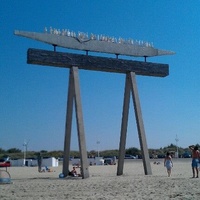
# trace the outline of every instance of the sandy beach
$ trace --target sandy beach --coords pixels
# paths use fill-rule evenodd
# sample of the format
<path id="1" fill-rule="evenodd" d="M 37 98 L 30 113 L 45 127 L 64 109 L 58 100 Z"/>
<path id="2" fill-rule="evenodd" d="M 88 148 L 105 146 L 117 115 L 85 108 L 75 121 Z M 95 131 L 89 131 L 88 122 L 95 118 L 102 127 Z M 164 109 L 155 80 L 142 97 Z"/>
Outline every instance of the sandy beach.
<path id="1" fill-rule="evenodd" d="M 162 160 L 151 160 L 151 166 L 153 175 L 144 175 L 144 172 L 142 160 L 126 160 L 124 166 L 124 173 L 121 177 L 116 175 L 117 169 L 117 165 L 109 166 L 90 166 L 89 169 L 90 176 L 88 179 L 76 178 L 59 178 L 59 175 L 62 171 L 62 165 L 56 168 L 52 168 L 54 172 L 37 173 L 37 167 L 12 167 L 7 170 L 11 176 L 12 184 L 0 184 L 0 200 L 13 200 L 17 199 L 24 200 L 47 200 L 51 199 L 58 200 L 66 199 L 101 200 L 109 200 L 113 199 L 118 200 L 134 199 L 139 200 L 161 199 L 163 200 L 168 199 L 195 200 L 200 198 L 200 178 L 192 178 L 191 159 L 173 159 L 174 165 L 172 172 L 172 176 L 167 178 L 167 173 Z M 161 164 L 154 164 L 155 161 Z"/>

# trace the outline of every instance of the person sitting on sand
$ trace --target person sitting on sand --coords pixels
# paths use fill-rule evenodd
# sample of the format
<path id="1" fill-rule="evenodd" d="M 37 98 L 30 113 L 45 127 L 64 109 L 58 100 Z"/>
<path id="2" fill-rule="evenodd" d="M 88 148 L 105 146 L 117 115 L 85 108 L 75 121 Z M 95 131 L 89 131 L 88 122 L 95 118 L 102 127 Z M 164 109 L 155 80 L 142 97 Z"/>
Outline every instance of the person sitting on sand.
<path id="1" fill-rule="evenodd" d="M 191 149 L 192 153 L 192 166 L 193 178 L 195 178 L 195 170 L 196 172 L 196 178 L 200 177 L 199 176 L 199 171 L 198 169 L 199 165 L 200 153 L 197 146 L 191 145 L 188 147 Z"/>
<path id="2" fill-rule="evenodd" d="M 171 157 L 169 152 L 168 151 L 164 160 L 164 165 L 167 169 L 168 177 L 172 176 L 171 175 L 171 170 L 173 166 L 172 158 Z"/>
<path id="3" fill-rule="evenodd" d="M 69 173 L 70 176 L 74 176 L 75 177 L 79 176 L 80 178 L 81 174 L 78 174 L 76 170 L 76 167 L 73 167 L 73 168 Z"/>
<path id="4" fill-rule="evenodd" d="M 45 170 L 48 172 L 53 172 L 53 170 L 51 169 L 46 166 L 45 165 Z"/>
<path id="5" fill-rule="evenodd" d="M 77 176 L 78 175 L 75 167 L 74 166 L 71 172 L 73 175 L 73 176 Z"/>

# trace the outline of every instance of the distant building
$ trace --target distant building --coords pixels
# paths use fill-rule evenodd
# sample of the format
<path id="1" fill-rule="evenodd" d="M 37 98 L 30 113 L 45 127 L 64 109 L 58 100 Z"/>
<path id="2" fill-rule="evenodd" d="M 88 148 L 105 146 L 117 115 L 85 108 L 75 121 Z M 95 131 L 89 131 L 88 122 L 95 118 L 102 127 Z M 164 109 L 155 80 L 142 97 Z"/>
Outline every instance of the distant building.
<path id="1" fill-rule="evenodd" d="M 51 157 L 49 158 L 43 158 L 42 161 L 42 167 L 46 167 L 44 166 L 51 167 L 58 167 L 58 159 L 54 158 L 56 157 Z M 31 167 L 32 166 L 38 166 L 38 162 L 37 159 L 26 159 L 25 162 L 25 166 Z M 24 159 L 19 159 L 15 160 L 10 160 L 11 164 L 11 166 L 24 166 Z"/>
<path id="2" fill-rule="evenodd" d="M 104 159 L 101 157 L 95 157 L 91 158 L 88 158 L 88 165 L 104 165 Z M 74 166 L 77 165 L 75 166 L 80 166 L 81 165 L 80 158 L 72 158 L 71 161 L 72 161 L 72 165 Z"/>

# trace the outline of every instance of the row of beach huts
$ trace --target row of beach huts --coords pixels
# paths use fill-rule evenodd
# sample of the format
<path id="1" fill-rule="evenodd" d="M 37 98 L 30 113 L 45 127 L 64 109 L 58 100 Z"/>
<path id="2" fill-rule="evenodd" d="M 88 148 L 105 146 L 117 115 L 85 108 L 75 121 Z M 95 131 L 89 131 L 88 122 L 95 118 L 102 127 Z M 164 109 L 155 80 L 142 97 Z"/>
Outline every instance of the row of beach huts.
<path id="1" fill-rule="evenodd" d="M 38 160 L 34 158 L 29 158 L 25 159 L 9 159 L 11 166 L 25 166 L 29 167 L 38 166 Z M 112 165 L 116 164 L 116 158 L 111 158 L 95 157 L 91 157 L 93 158 L 88 158 L 88 165 Z M 54 157 L 46 157 L 42 158 L 42 167 L 48 166 L 49 167 L 58 167 L 59 165 L 59 161 L 62 159 L 58 159 Z M 72 158 L 71 157 L 70 162 L 73 166 L 80 166 L 81 164 L 80 158 Z"/>

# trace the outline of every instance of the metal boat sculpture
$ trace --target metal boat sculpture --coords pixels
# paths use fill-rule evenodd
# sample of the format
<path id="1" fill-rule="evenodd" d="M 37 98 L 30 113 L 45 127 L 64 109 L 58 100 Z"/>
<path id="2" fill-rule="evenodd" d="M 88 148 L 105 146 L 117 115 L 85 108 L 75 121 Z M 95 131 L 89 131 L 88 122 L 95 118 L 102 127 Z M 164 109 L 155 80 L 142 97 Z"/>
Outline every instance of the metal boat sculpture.
<path id="1" fill-rule="evenodd" d="M 170 51 L 157 49 L 153 47 L 154 46 L 149 43 L 137 42 L 133 42 L 133 40 L 129 40 L 128 42 L 120 38 L 118 42 L 117 43 L 115 39 L 104 37 L 100 38 L 96 38 L 96 36 L 92 35 L 90 37 L 86 37 L 82 34 L 78 34 L 78 36 L 77 37 L 75 33 L 73 34 L 67 34 L 59 32 L 52 32 L 52 30 L 49 34 L 46 30 L 44 33 L 31 32 L 15 30 L 14 33 L 16 35 L 25 37 L 36 40 L 53 45 L 55 48 L 56 46 L 71 49 L 82 50 L 88 52 L 88 51 L 95 52 L 109 53 L 111 54 L 122 55 L 138 57 L 149 57 L 175 54 L 174 52 Z"/>

